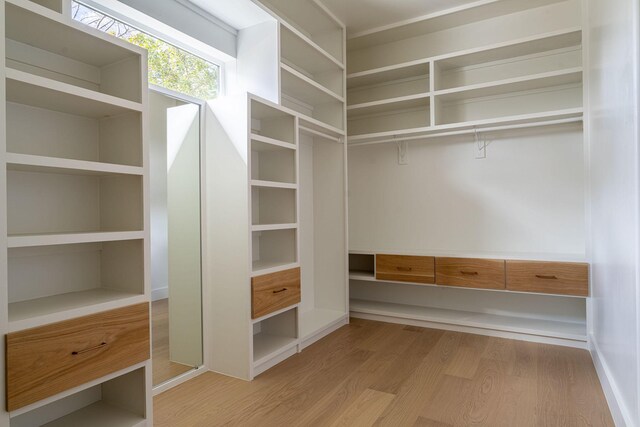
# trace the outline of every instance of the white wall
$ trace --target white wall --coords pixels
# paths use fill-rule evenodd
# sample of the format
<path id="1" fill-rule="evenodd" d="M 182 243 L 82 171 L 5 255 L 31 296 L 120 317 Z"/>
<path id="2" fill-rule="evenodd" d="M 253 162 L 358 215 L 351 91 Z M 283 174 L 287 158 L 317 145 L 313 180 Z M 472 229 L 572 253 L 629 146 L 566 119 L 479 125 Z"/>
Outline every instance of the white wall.
<path id="1" fill-rule="evenodd" d="M 431 253 L 492 254 L 522 254 L 525 258 L 538 253 L 579 258 L 585 254 L 585 220 L 583 137 L 579 124 L 490 135 L 486 159 L 477 159 L 473 136 L 457 137 L 408 143 L 408 165 L 399 165 L 396 144 L 353 147 L 349 151 L 349 237 L 351 250 Z"/>
<path id="2" fill-rule="evenodd" d="M 591 232 L 590 253 L 592 264 L 592 342 L 596 364 L 615 419 L 619 425 L 640 426 L 640 324 L 640 304 L 638 235 L 639 231 L 638 192 L 639 188 L 638 139 L 638 0 L 588 0 L 588 87 L 590 195 Z"/>

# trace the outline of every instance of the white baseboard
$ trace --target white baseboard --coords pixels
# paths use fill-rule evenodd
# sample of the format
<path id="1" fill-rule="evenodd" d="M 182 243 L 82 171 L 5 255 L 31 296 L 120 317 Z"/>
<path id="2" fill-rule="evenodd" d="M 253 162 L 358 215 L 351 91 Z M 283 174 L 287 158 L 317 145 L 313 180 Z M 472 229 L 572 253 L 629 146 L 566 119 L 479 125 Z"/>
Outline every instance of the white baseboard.
<path id="1" fill-rule="evenodd" d="M 601 384 L 613 418 L 614 422 L 617 427 L 638 427 L 637 422 L 633 420 L 631 415 L 622 398 L 620 390 L 611 374 L 611 370 L 603 357 L 596 340 L 593 335 L 590 335 L 590 352 Z"/>
<path id="2" fill-rule="evenodd" d="M 588 348 L 586 342 L 562 338 L 549 337 L 523 333 L 484 328 L 431 321 L 386 315 L 374 314 L 351 311 L 351 317 L 390 323 L 394 323 L 428 328 L 445 330 L 510 339 L 563 346 L 584 349 Z"/>
<path id="3" fill-rule="evenodd" d="M 168 298 L 169 295 L 168 292 L 169 291 L 168 286 L 166 286 L 162 288 L 153 289 L 151 293 L 152 302 L 153 301 L 155 301 Z"/>

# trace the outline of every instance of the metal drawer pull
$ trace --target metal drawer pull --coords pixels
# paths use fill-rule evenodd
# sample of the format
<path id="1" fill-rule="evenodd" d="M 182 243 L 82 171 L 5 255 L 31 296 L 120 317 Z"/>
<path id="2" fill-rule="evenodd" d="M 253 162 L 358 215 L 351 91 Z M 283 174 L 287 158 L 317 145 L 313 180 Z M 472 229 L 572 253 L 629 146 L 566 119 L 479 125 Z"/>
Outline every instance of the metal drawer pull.
<path id="1" fill-rule="evenodd" d="M 412 268 L 410 267 L 402 267 L 398 266 L 397 268 L 396 266 L 397 270 L 402 271 L 412 271 Z"/>
<path id="2" fill-rule="evenodd" d="M 107 343 L 106 342 L 102 342 L 102 343 L 96 346 L 82 350 L 78 351 L 74 351 L 70 354 L 74 355 L 78 355 L 93 351 L 97 350 L 107 345 Z"/>
<path id="3" fill-rule="evenodd" d="M 275 294 L 287 291 L 287 288 L 285 288 L 278 290 L 274 290 L 273 293 Z"/>
<path id="4" fill-rule="evenodd" d="M 557 279 L 557 276 L 553 275 L 536 275 L 537 278 L 542 279 L 553 280 Z"/>
<path id="5" fill-rule="evenodd" d="M 461 270 L 460 273 L 464 275 L 477 275 L 480 274 L 476 271 L 467 271 Z"/>

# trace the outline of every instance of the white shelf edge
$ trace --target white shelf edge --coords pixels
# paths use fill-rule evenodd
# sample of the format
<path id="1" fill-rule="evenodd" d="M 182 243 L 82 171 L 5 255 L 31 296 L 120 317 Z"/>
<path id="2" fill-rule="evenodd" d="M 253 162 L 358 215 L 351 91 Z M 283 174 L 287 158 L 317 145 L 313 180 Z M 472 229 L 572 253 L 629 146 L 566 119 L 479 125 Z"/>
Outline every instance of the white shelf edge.
<path id="1" fill-rule="evenodd" d="M 8 248 L 14 248 L 40 246 L 45 246 L 84 243 L 91 243 L 145 239 L 145 231 L 123 231 L 121 232 L 97 232 L 75 233 L 42 234 L 24 235 L 14 235 L 8 236 Z"/>
<path id="2" fill-rule="evenodd" d="M 81 160 L 69 159 L 25 154 L 11 153 L 6 153 L 6 160 L 7 166 L 11 165 L 59 170 L 64 170 L 81 172 L 94 173 L 133 175 L 140 176 L 144 174 L 144 168 L 140 167 Z"/>
<path id="3" fill-rule="evenodd" d="M 140 112 L 144 111 L 144 107 L 142 104 L 99 92 L 65 83 L 6 67 L 5 72 L 5 76 L 7 80 L 12 80 L 70 95 L 128 110 Z"/>
<path id="4" fill-rule="evenodd" d="M 355 272 L 351 271 L 350 273 L 349 271 L 349 278 L 350 280 L 369 281 L 377 281 L 377 278 L 376 280 L 375 275 L 372 271 L 370 274 L 366 274 L 362 272 Z"/>
<path id="5" fill-rule="evenodd" d="M 299 224 L 295 223 L 287 223 L 285 224 L 273 224 L 255 225 L 253 224 L 251 228 L 253 232 L 268 231 L 284 230 L 297 229 Z"/>
<path id="6" fill-rule="evenodd" d="M 120 407 L 113 405 L 101 400 L 97 401 L 72 412 L 49 422 L 44 425 L 45 427 L 56 426 L 61 426 L 78 425 L 78 421 L 85 423 L 92 424 L 96 417 L 100 417 L 103 424 L 107 420 L 110 426 L 117 427 L 141 427 L 147 425 L 145 416 L 141 415 Z M 125 418 L 126 424 L 121 423 Z"/>
<path id="7" fill-rule="evenodd" d="M 553 338 L 557 338 L 583 342 L 587 342 L 586 327 L 586 323 L 569 322 L 539 319 L 519 318 L 512 316 L 488 315 L 483 313 L 465 312 L 457 310 L 435 309 L 433 308 L 392 303 L 384 303 L 375 301 L 357 300 L 352 299 L 350 302 L 350 312 L 387 316 L 438 323 L 509 332 Z M 473 318 L 482 318 L 482 316 L 509 319 L 525 319 L 529 322 L 543 321 L 545 322 L 577 326 L 584 326 L 585 330 L 585 335 L 565 332 L 557 332 L 526 327 L 506 325 L 495 322 L 483 322 Z M 437 315 L 407 313 L 398 310 L 403 307 L 414 310 L 422 310 L 426 311 L 430 310 L 449 311 L 456 314 L 460 314 L 460 319 L 445 318 Z M 363 307 L 367 303 L 382 306 L 378 308 L 371 308 Z M 466 316 L 468 319 L 462 319 Z"/>
<path id="8" fill-rule="evenodd" d="M 434 94 L 435 97 L 457 94 L 482 89 L 495 88 L 512 84 L 521 83 L 555 77 L 568 76 L 574 74 L 579 74 L 583 73 L 583 67 L 573 67 L 560 70 L 517 77 L 482 83 L 435 91 Z"/>
<path id="9" fill-rule="evenodd" d="M 570 116 L 572 118 L 583 119 L 584 110 L 581 106 L 577 108 L 573 108 L 518 115 L 476 120 L 472 121 L 439 125 L 417 128 L 413 128 L 364 134 L 353 135 L 347 136 L 351 147 L 356 143 L 361 142 L 374 143 L 378 140 L 385 138 L 396 137 L 426 137 L 437 132 L 470 130 L 476 127 L 479 131 L 483 131 L 482 127 L 508 125 L 517 122 L 529 121 L 524 123 L 522 127 L 528 127 L 525 125 L 538 125 L 558 119 L 560 117 Z"/>
<path id="10" fill-rule="evenodd" d="M 278 140 L 260 135 L 252 133 L 250 137 L 251 140 L 271 145 L 288 149 L 295 150 L 297 149 L 296 145 L 291 143 Z"/>
<path id="11" fill-rule="evenodd" d="M 372 107 L 389 105 L 392 104 L 396 104 L 404 102 L 425 99 L 429 99 L 431 95 L 431 91 L 422 93 L 391 98 L 385 98 L 385 99 L 356 104 L 351 105 L 347 106 L 347 112 L 355 111 Z"/>
<path id="12" fill-rule="evenodd" d="M 122 296 L 114 299 L 97 303 L 88 303 L 80 307 L 64 309 L 23 319 L 17 320 L 9 321 L 8 326 L 8 331 L 10 333 L 45 325 L 69 319 L 93 314 L 98 312 L 120 308 L 139 303 L 147 302 L 148 298 L 144 295 L 129 294 L 129 296 L 124 296 L 125 292 L 121 292 Z"/>
<path id="13" fill-rule="evenodd" d="M 301 32 L 296 28 L 292 25 L 284 20 L 279 18 L 280 23 L 302 40 L 312 48 L 328 59 L 341 69 L 344 70 L 345 68 L 344 63 L 337 58 L 330 54 L 324 49 L 306 35 Z"/>
<path id="14" fill-rule="evenodd" d="M 293 263 L 284 263 L 276 266 L 256 269 L 252 269 L 251 277 L 256 277 L 264 275 L 300 267 L 300 263 L 297 262 Z"/>
<path id="15" fill-rule="evenodd" d="M 400 70 L 404 68 L 408 68 L 420 65 L 425 65 L 431 62 L 431 58 L 424 58 L 422 59 L 414 60 L 386 66 L 351 73 L 346 76 L 347 80 L 350 80 L 359 78 L 372 76 L 378 74 L 382 74 L 388 72 Z"/>
<path id="16" fill-rule="evenodd" d="M 280 65 L 281 69 L 287 72 L 311 87 L 338 102 L 344 104 L 345 102 L 344 96 L 342 97 L 301 73 L 290 66 L 286 64 L 281 62 Z"/>
<path id="17" fill-rule="evenodd" d="M 258 318 L 252 319 L 251 323 L 254 324 L 259 323 L 272 317 L 274 317 L 281 314 L 291 310 L 299 308 L 300 303 L 296 303 L 289 306 L 270 313 L 265 315 Z"/>
<path id="18" fill-rule="evenodd" d="M 260 180 L 251 180 L 251 186 L 258 187 L 278 188 L 289 189 L 298 189 L 298 185 L 293 183 L 286 183 L 270 181 Z"/>
<path id="19" fill-rule="evenodd" d="M 94 380 L 88 382 L 55 395 L 44 399 L 16 410 L 9 413 L 11 419 L 24 414 L 64 398 L 85 390 L 113 379 L 130 373 L 136 370 L 150 366 L 150 359 L 136 364 Z"/>

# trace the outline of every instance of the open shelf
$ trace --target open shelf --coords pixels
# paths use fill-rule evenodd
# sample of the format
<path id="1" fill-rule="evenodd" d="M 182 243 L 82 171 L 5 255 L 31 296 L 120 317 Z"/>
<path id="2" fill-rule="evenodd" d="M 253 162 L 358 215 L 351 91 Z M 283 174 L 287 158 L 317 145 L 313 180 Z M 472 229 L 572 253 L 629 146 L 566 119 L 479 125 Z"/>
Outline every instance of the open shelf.
<path id="1" fill-rule="evenodd" d="M 286 184 L 296 184 L 297 177 L 296 162 L 296 152 L 288 148 L 273 146 L 273 149 L 267 150 L 263 143 L 257 144 L 251 144 L 251 179 L 254 181 L 263 181 Z"/>
<path id="2" fill-rule="evenodd" d="M 377 111 L 377 114 L 357 115 L 349 114 L 348 123 L 348 130 L 350 137 L 363 134 L 388 133 L 395 136 L 396 131 L 402 131 L 407 129 L 422 128 L 427 128 L 431 126 L 431 106 L 429 97 L 422 97 L 417 99 L 403 100 L 397 102 L 377 104 L 361 110 Z"/>
<path id="3" fill-rule="evenodd" d="M 371 254 L 349 253 L 349 278 L 357 280 L 375 280 L 375 255 Z"/>
<path id="4" fill-rule="evenodd" d="M 145 366 L 125 374 L 106 380 L 55 401 L 39 406 L 32 410 L 11 416 L 10 427 L 36 427 L 40 426 L 53 427 L 85 426 L 106 427 L 142 427 L 148 424 L 146 418 L 146 401 Z"/>
<path id="5" fill-rule="evenodd" d="M 292 150 L 296 150 L 296 145 L 291 143 L 281 141 L 256 134 L 251 135 L 252 146 L 252 150 L 260 152 L 269 151 L 273 151 L 278 150 L 284 148 Z"/>
<path id="6" fill-rule="evenodd" d="M 331 92 L 339 96 L 343 95 L 343 80 L 344 70 L 342 66 L 336 63 L 335 59 L 327 56 L 325 52 L 317 50 L 313 45 L 309 45 L 306 40 L 297 33 L 290 30 L 286 25 L 281 25 L 281 61 L 285 64 L 305 75 Z"/>
<path id="7" fill-rule="evenodd" d="M 351 313 L 357 315 L 358 313 L 376 315 L 454 325 L 508 332 L 519 333 L 538 336 L 586 342 L 586 322 L 570 322 L 510 316 L 487 313 L 480 313 L 393 303 L 352 299 L 350 303 Z"/>
<path id="8" fill-rule="evenodd" d="M 254 366 L 262 364 L 297 344 L 297 309 L 293 308 L 253 324 L 254 331 L 253 338 L 253 360 Z"/>
<path id="9" fill-rule="evenodd" d="M 252 277 L 259 276 L 272 273 L 291 269 L 299 267 L 299 263 L 295 262 L 291 263 L 275 261 L 261 260 L 254 260 L 252 263 Z"/>
<path id="10" fill-rule="evenodd" d="M 298 227 L 296 223 L 274 223 L 272 224 L 264 224 L 252 225 L 252 231 L 256 232 L 263 231 L 269 231 L 286 230 L 297 229 Z"/>
<path id="11" fill-rule="evenodd" d="M 105 175 L 143 175 L 143 168 L 139 167 L 96 162 L 75 160 L 23 154 L 11 153 L 7 153 L 6 158 L 7 166 L 7 170 L 14 171 L 45 173 L 54 173 L 104 176 Z"/>
<path id="12" fill-rule="evenodd" d="M 252 226 L 261 226 L 283 224 L 294 224 L 297 220 L 296 190 L 265 187 L 252 187 L 251 191 L 252 195 Z"/>
<path id="13" fill-rule="evenodd" d="M 143 201 L 142 176 L 132 175 L 82 175 L 75 173 L 62 173 L 58 171 L 51 173 L 9 170 L 7 174 L 7 218 L 9 235 L 34 234 L 54 234 L 121 231 L 138 231 L 143 229 Z"/>
<path id="14" fill-rule="evenodd" d="M 421 108 L 421 109 L 428 110 L 430 103 L 430 93 L 422 93 L 420 94 L 410 95 L 358 104 L 351 105 L 347 108 L 349 115 L 349 119 L 352 120 L 360 116 L 375 114 L 393 113 L 394 111 Z"/>
<path id="15" fill-rule="evenodd" d="M 7 66 L 54 80 L 137 103 L 141 102 L 143 87 L 141 83 L 144 50 L 69 20 L 61 15 L 40 8 L 27 1 L 19 0 L 6 3 L 5 11 L 5 28 Z M 40 3 L 59 3 L 59 0 L 44 0 Z"/>
<path id="16" fill-rule="evenodd" d="M 144 301 L 144 244 L 141 236 L 138 240 L 114 241 L 107 241 L 92 243 L 79 243 L 62 245 L 10 248 L 8 255 L 8 293 L 10 329 L 16 330 L 104 310 Z"/>
<path id="17" fill-rule="evenodd" d="M 263 137 L 260 142 L 267 142 L 276 141 L 288 144 L 296 145 L 295 128 L 295 117 L 291 114 L 284 111 L 277 105 L 261 101 L 252 98 L 250 102 L 251 127 L 252 137 L 256 138 Z"/>
<path id="18" fill-rule="evenodd" d="M 108 232 L 90 233 L 32 234 L 12 235 L 8 236 L 8 247 L 13 248 L 74 244 L 131 240 L 144 239 L 144 231 L 126 231 L 124 232 Z"/>
<path id="19" fill-rule="evenodd" d="M 296 189 L 298 188 L 297 184 L 293 183 L 284 183 L 272 181 L 258 180 L 251 180 L 251 185 L 254 187 L 276 188 L 287 189 Z"/>
<path id="20" fill-rule="evenodd" d="M 295 98 L 310 105 L 319 105 L 333 103 L 344 103 L 344 98 L 329 90 L 300 72 L 285 64 L 281 64 L 282 91 L 290 96 Z"/>
<path id="21" fill-rule="evenodd" d="M 254 272 L 258 269 L 272 268 L 281 265 L 293 264 L 297 262 L 297 228 L 280 229 L 263 231 L 252 231 L 252 260 Z"/>
<path id="22" fill-rule="evenodd" d="M 419 78 L 428 77 L 429 73 L 429 60 L 418 60 L 407 63 L 388 66 L 375 69 L 358 72 L 347 75 L 347 83 L 348 89 L 377 85 L 394 81 Z"/>
<path id="23" fill-rule="evenodd" d="M 463 86 L 536 74 L 546 73 L 564 69 L 580 67 L 582 63 L 582 32 L 580 28 L 569 28 L 525 38 L 469 50 L 439 57 L 435 59 L 436 78 L 435 90 L 440 90 Z"/>
<path id="24" fill-rule="evenodd" d="M 96 118 L 101 118 L 135 111 L 140 112 L 144 109 L 141 104 L 72 85 L 21 71 L 7 68 L 6 73 L 6 101 L 70 114 Z"/>
<path id="25" fill-rule="evenodd" d="M 344 31 L 341 24 L 336 21 L 329 13 L 314 0 L 300 0 L 293 2 L 289 0 L 260 0 L 263 4 L 282 19 L 296 31 L 308 38 L 310 42 L 317 45 L 319 50 L 323 50 L 339 63 L 343 63 L 343 35 Z"/>
<path id="26" fill-rule="evenodd" d="M 435 92 L 436 98 L 443 102 L 452 102 L 475 98 L 504 95 L 519 92 L 549 89 L 560 86 L 582 83 L 582 67 L 575 68 L 513 78 L 499 81 L 495 81 L 455 88 L 443 90 Z"/>

